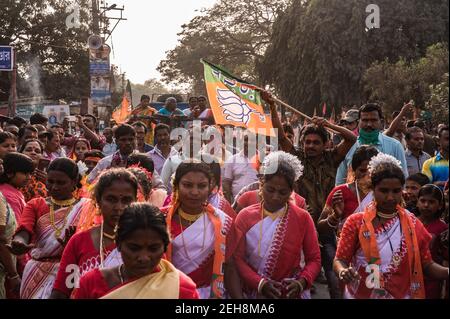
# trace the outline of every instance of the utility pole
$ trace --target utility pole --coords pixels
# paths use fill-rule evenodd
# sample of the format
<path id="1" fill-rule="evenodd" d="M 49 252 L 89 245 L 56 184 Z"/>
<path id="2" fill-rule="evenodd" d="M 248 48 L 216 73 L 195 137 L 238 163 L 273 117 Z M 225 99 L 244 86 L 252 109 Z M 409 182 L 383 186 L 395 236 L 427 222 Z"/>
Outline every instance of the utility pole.
<path id="1" fill-rule="evenodd" d="M 13 117 L 16 116 L 16 111 L 17 91 L 17 70 L 16 55 L 16 51 L 14 48 L 13 53 L 13 70 L 11 76 L 11 105 L 10 112 L 9 116 Z"/>
<path id="2" fill-rule="evenodd" d="M 99 35 L 100 30 L 99 25 L 99 10 L 98 1 L 96 0 L 92 0 L 92 28 L 93 34 L 98 35 Z"/>

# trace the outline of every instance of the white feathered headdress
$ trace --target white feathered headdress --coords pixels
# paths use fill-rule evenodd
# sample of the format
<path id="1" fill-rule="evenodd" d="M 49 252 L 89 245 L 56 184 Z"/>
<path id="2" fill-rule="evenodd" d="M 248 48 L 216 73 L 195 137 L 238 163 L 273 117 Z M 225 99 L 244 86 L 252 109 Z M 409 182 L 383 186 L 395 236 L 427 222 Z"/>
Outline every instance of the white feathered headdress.
<path id="1" fill-rule="evenodd" d="M 376 169 L 379 165 L 383 164 L 390 163 L 402 169 L 401 162 L 394 157 L 390 155 L 383 153 L 379 153 L 371 159 L 368 166 L 369 173 L 372 174 Z"/>
<path id="2" fill-rule="evenodd" d="M 79 174 L 83 177 L 84 177 L 89 169 L 86 164 L 82 161 L 78 161 L 77 166 L 78 166 Z"/>
<path id="3" fill-rule="evenodd" d="M 275 151 L 277 152 L 272 152 L 267 155 L 264 159 L 262 166 L 262 174 L 272 174 L 276 172 L 278 168 L 279 162 L 289 166 L 294 170 L 295 174 L 295 182 L 302 176 L 304 167 L 301 162 L 297 157 L 285 152 L 281 151 Z"/>

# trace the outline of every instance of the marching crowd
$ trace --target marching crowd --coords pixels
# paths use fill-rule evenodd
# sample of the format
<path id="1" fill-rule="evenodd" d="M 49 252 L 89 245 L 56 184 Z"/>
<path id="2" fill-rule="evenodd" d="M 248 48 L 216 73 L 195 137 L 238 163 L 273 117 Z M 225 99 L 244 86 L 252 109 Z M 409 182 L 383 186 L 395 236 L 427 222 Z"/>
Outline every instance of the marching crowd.
<path id="1" fill-rule="evenodd" d="M 257 138 L 250 131 L 235 129 L 234 143 L 225 143 L 223 139 L 198 140 L 198 136 L 224 136 L 224 127 L 216 125 L 206 97 L 191 97 L 186 111 L 179 110 L 175 98 L 169 98 L 159 112 L 149 105 L 150 99 L 145 95 L 126 123 L 113 124 L 99 132 L 97 118 L 92 115 L 77 116 L 77 121 L 50 125 L 46 116 L 36 113 L 27 121 L 20 117 L 3 118 L 0 133 L 0 298 L 42 299 L 153 298 L 187 299 L 230 298 L 274 298 L 309 299 L 315 292 L 317 280 L 326 280 L 331 298 L 424 298 L 431 299 L 448 298 L 448 212 L 449 130 L 447 124 L 429 128 L 423 121 L 409 118 L 414 106 L 408 103 L 388 122 L 379 104 L 370 103 L 345 111 L 337 124 L 320 117 L 313 117 L 311 123 L 302 123 L 296 114 L 280 118 L 276 104 L 268 91 L 261 94 L 269 108 L 273 126 L 277 131 L 277 145 L 267 145 L 263 155 L 255 145 Z M 186 128 L 186 134 L 177 141 L 170 135 L 176 127 Z"/>

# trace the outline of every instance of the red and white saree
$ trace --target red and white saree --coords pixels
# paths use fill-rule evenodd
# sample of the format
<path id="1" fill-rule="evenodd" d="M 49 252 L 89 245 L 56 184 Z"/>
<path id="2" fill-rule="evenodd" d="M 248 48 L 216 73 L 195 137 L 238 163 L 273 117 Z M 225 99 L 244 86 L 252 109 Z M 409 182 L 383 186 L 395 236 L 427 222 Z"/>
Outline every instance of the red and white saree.
<path id="1" fill-rule="evenodd" d="M 302 299 L 310 298 L 309 289 L 320 271 L 321 263 L 319 245 L 313 221 L 308 212 L 294 205 L 289 205 L 285 214 L 284 209 L 263 217 L 261 204 L 255 204 L 242 210 L 238 215 L 228 237 L 226 259 L 233 258 L 243 283 L 246 297 L 251 298 L 257 298 L 258 285 L 262 278 L 273 280 L 281 283 L 284 279 L 297 279 L 304 278 L 308 284 L 301 296 Z"/>
<path id="2" fill-rule="evenodd" d="M 46 299 L 50 296 L 59 266 L 60 259 L 64 248 L 56 239 L 55 228 L 60 228 L 62 237 L 68 227 L 77 225 L 81 210 L 84 204 L 88 199 L 82 199 L 78 202 L 68 211 L 69 207 L 62 208 L 54 212 L 54 225 L 52 225 L 50 216 L 49 207 L 44 198 L 36 198 L 28 203 L 23 212 L 19 227 L 17 231 L 26 230 L 32 237 L 32 241 L 35 245 L 30 254 L 32 259 L 28 261 L 24 270 L 20 292 L 21 299 Z"/>

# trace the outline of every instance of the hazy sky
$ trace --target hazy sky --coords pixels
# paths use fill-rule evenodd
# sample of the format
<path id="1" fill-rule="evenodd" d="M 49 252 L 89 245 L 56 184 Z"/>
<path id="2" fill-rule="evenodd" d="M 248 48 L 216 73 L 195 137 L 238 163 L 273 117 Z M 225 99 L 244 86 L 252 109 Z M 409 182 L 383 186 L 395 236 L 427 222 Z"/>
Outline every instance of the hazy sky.
<path id="1" fill-rule="evenodd" d="M 178 39 L 177 33 L 181 32 L 181 25 L 188 22 L 200 12 L 194 12 L 203 7 L 211 7 L 217 0 L 109 0 L 108 4 L 117 4 L 118 7 L 125 6 L 124 17 L 128 19 L 127 21 L 121 21 L 113 33 L 112 38 L 113 53 L 111 55 L 111 63 L 117 65 L 127 76 L 134 83 L 141 83 L 150 78 L 161 78 L 156 68 L 160 61 L 166 56 L 165 52 L 175 47 Z M 116 16 L 121 14 L 117 11 L 109 14 L 109 16 Z M 107 41 L 111 46 L 111 38 Z"/>

